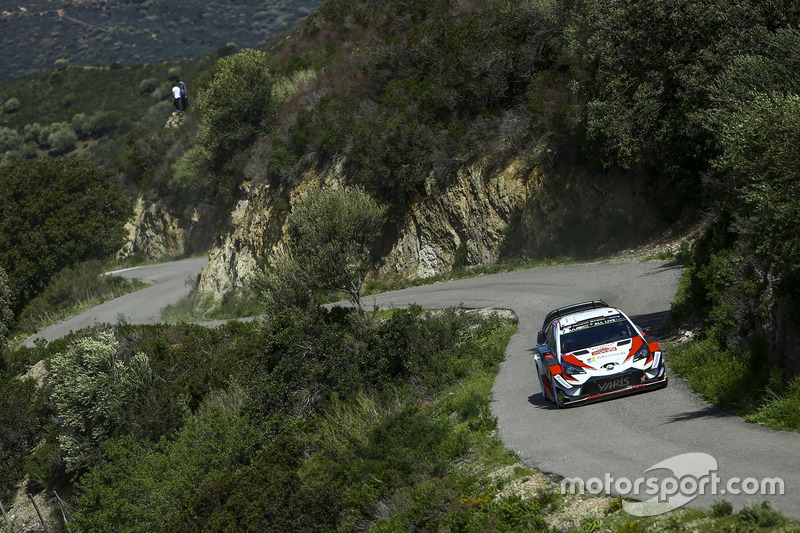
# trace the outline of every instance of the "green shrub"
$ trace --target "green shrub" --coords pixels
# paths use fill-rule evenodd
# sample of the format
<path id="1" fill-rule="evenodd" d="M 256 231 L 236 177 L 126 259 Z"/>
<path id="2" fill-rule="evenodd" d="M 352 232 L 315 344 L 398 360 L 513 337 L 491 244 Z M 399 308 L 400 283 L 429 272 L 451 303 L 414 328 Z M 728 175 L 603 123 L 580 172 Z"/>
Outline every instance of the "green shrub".
<path id="1" fill-rule="evenodd" d="M 743 508 L 735 515 L 740 521 L 760 527 L 769 528 L 778 526 L 786 522 L 786 517 L 779 511 L 771 507 L 766 501 L 761 504 L 754 504 Z"/>
<path id="2" fill-rule="evenodd" d="M 733 506 L 730 502 L 723 500 L 715 501 L 712 505 L 711 509 L 713 517 L 722 517 L 731 515 L 733 511 Z"/>
<path id="3" fill-rule="evenodd" d="M 0 127 L 0 153 L 18 149 L 21 145 L 23 141 L 21 137 L 16 130 L 5 127 Z"/>
<path id="4" fill-rule="evenodd" d="M 16 312 L 20 311 L 29 301 L 43 290 L 52 275 L 71 265 L 87 260 L 104 258 L 119 249 L 125 237 L 124 225 L 131 210 L 131 203 L 120 186 L 113 171 L 99 168 L 87 161 L 54 160 L 26 160 L 15 162 L 6 168 L 0 184 L 0 197 L 7 199 L 0 204 L 0 266 L 5 268 L 8 275 Z"/>
<path id="5" fill-rule="evenodd" d="M 9 113 L 13 113 L 19 110 L 21 106 L 21 102 L 18 98 L 12 97 L 7 100 L 3 105 L 4 112 Z"/>
<path id="6" fill-rule="evenodd" d="M 1 358 L 6 347 L 9 333 L 12 329 L 14 317 L 12 302 L 12 294 L 8 284 L 8 277 L 4 269 L 0 266 L 0 356 Z"/>
<path id="7" fill-rule="evenodd" d="M 46 143 L 55 153 L 60 154 L 73 150 L 78 138 L 71 124 L 65 123 L 52 124 L 49 129 L 50 133 L 47 137 Z"/>
<path id="8" fill-rule="evenodd" d="M 45 400 L 42 393 L 37 390 L 36 382 L 32 379 L 21 380 L 0 369 L 0 501 L 9 501 L 13 499 L 18 484 L 24 477 L 28 454 L 41 437 L 49 413 L 44 407 Z"/>
<path id="9" fill-rule="evenodd" d="M 28 477 L 28 485 L 27 490 L 34 494 L 53 487 L 54 481 L 58 478 L 60 471 L 63 467 L 56 442 L 47 441 L 41 445 L 28 457 L 25 471 Z"/>
<path id="10" fill-rule="evenodd" d="M 52 391 L 52 396 L 60 422 L 58 441 L 63 452 L 67 470 L 72 471 L 84 468 L 95 462 L 101 444 L 108 439 L 131 430 L 131 422 L 138 409 L 143 406 L 143 400 L 150 390 L 156 377 L 153 373 L 146 355 L 138 353 L 126 361 L 118 355 L 119 344 L 110 332 L 100 331 L 93 336 L 76 339 L 68 346 L 67 350 L 54 356 L 50 363 Z"/>
<path id="11" fill-rule="evenodd" d="M 800 377 L 796 377 L 781 392 L 772 392 L 767 395 L 764 402 L 755 413 L 751 414 L 747 417 L 748 421 L 766 425 L 779 430 L 800 431 Z"/>
<path id="12" fill-rule="evenodd" d="M 237 470 L 249 462 L 260 437 L 247 419 L 239 414 L 242 399 L 235 391 L 211 395 L 195 416 L 189 417 L 184 425 L 172 439 L 164 438 L 153 446 L 144 445 L 128 436 L 104 444 L 105 460 L 98 463 L 80 479 L 81 490 L 75 520 L 76 526 L 92 530 L 100 529 L 124 532 L 133 532 L 159 530 L 176 517 L 193 495 L 203 487 Z"/>
<path id="13" fill-rule="evenodd" d="M 747 389 L 752 377 L 749 373 L 747 364 L 740 356 L 718 347 L 715 341 L 707 339 L 700 342 L 688 343 L 671 352 L 669 358 L 670 366 L 679 374 L 684 377 L 691 388 L 697 391 L 710 402 L 723 406 L 732 407 L 739 405 L 743 394 Z"/>
<path id="14" fill-rule="evenodd" d="M 275 108 L 272 96 L 273 76 L 270 71 L 271 62 L 265 53 L 250 49 L 220 59 L 216 67 L 213 78 L 206 89 L 199 92 L 197 105 L 203 117 L 198 133 L 198 141 L 211 155 L 216 166 L 228 158 L 237 150 L 246 147 L 260 134 L 268 130 Z"/>

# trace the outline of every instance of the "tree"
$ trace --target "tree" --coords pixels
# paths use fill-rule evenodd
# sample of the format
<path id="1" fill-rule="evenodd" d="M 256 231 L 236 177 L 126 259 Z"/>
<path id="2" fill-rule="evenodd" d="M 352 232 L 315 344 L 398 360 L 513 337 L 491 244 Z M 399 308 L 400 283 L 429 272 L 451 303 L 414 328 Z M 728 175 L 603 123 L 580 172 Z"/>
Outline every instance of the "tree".
<path id="1" fill-rule="evenodd" d="M 89 259 L 103 259 L 121 247 L 125 237 L 124 224 L 131 213 L 132 203 L 120 186 L 115 183 L 115 175 L 111 170 L 101 169 L 86 161 L 42 160 L 19 160 L 6 168 L 0 183 L 0 266 L 6 270 L 17 313 L 42 290 L 51 276 L 64 268 Z"/>
<path id="2" fill-rule="evenodd" d="M 366 194 L 362 188 L 340 189 L 328 189 L 314 188 L 294 208 L 288 218 L 288 231 L 290 239 L 291 257 L 280 257 L 262 279 L 261 289 L 266 291 L 267 304 L 283 303 L 289 305 L 313 301 L 309 295 L 321 290 L 346 293 L 357 307 L 361 308 L 361 294 L 366 274 L 374 263 L 370 247 L 380 235 L 386 209 Z"/>
<path id="3" fill-rule="evenodd" d="M 246 147 L 261 133 L 267 130 L 269 120 L 275 110 L 272 95 L 273 76 L 270 71 L 268 56 L 259 50 L 247 49 L 235 55 L 222 58 L 219 62 L 214 76 L 207 89 L 199 93 L 197 105 L 203 117 L 198 133 L 198 142 L 213 154 L 215 164 L 219 164 L 231 155 L 235 150 Z"/>

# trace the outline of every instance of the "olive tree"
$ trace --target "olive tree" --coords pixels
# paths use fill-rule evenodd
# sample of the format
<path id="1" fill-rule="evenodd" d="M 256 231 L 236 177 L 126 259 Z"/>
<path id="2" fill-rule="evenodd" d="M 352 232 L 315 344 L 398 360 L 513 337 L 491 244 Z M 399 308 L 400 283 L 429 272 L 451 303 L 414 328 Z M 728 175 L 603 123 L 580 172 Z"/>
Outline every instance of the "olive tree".
<path id="1" fill-rule="evenodd" d="M 300 305 L 314 301 L 312 296 L 320 291 L 339 292 L 346 293 L 357 307 L 361 309 L 361 295 L 366 275 L 374 263 L 372 245 L 380 235 L 387 208 L 374 201 L 362 188 L 321 189 L 317 187 L 308 192 L 288 216 L 288 229 L 291 254 L 277 259 L 264 273 L 257 284 L 269 306 Z"/>

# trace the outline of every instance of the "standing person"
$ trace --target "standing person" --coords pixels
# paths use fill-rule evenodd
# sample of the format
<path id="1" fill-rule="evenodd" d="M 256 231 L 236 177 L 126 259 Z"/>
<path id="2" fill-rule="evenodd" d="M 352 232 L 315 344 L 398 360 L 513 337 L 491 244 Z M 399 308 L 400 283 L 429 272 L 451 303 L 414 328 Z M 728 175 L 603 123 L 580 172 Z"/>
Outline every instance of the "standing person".
<path id="1" fill-rule="evenodd" d="M 186 83 L 179 78 L 178 80 L 178 84 L 180 88 L 181 102 L 182 109 L 185 110 L 188 108 L 188 97 L 186 87 Z"/>
<path id="2" fill-rule="evenodd" d="M 180 83 L 178 80 L 172 89 L 173 97 L 173 103 L 175 107 L 179 112 L 183 110 L 182 106 L 181 97 L 181 92 Z"/>

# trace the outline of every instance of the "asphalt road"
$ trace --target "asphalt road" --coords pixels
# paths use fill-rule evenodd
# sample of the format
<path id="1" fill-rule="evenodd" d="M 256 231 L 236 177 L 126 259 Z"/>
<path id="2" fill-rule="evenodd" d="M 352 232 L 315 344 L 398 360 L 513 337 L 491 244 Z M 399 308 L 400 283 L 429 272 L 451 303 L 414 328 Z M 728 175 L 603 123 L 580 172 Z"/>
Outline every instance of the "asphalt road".
<path id="1" fill-rule="evenodd" d="M 149 324 L 158 322 L 161 310 L 166 306 L 179 300 L 191 291 L 192 284 L 208 262 L 207 256 L 164 263 L 135 267 L 114 272 L 118 276 L 144 281 L 150 285 L 146 288 L 103 303 L 60 323 L 45 328 L 23 342 L 24 346 L 32 346 L 36 339 L 51 341 L 62 337 L 74 331 L 93 326 L 98 323 L 115 323 L 121 318 L 132 324 Z"/>
<path id="2" fill-rule="evenodd" d="M 793 518 L 800 518 L 800 434 L 770 430 L 721 413 L 688 389 L 684 381 L 672 374 L 668 388 L 558 411 L 541 397 L 533 357 L 536 335 L 547 312 L 559 306 L 598 298 L 621 308 L 641 327 L 652 327 L 656 338 L 664 324 L 681 275 L 678 265 L 656 262 L 610 262 L 530 269 L 419 287 L 365 298 L 364 305 L 397 306 L 416 303 L 428 309 L 462 305 L 468 308 L 494 307 L 514 310 L 519 320 L 518 331 L 510 341 L 493 388 L 492 412 L 497 418 L 501 437 L 508 448 L 517 451 L 524 462 L 544 472 L 591 483 L 586 488 L 610 488 L 612 493 L 629 493 L 626 481 L 640 481 L 640 500 L 661 496 L 663 503 L 675 505 L 689 499 L 687 505 L 708 508 L 716 500 L 728 500 L 737 508 L 766 500 Z M 683 456 L 672 460 L 678 467 L 645 472 L 658 463 L 688 453 L 707 454 L 716 461 L 716 470 L 696 468 L 708 466 L 708 456 Z M 779 478 L 784 483 L 784 495 L 761 495 L 761 489 L 770 492 L 770 478 Z M 648 492 L 646 483 L 652 478 L 659 490 Z M 731 494 L 728 489 L 740 490 L 741 494 Z"/>
<path id="3" fill-rule="evenodd" d="M 687 506 L 709 507 L 716 500 L 729 500 L 737 508 L 767 500 L 790 516 L 800 519 L 800 434 L 770 430 L 721 413 L 689 390 L 681 379 L 672 375 L 668 388 L 559 411 L 542 399 L 534 369 L 535 338 L 547 311 L 563 305 L 598 298 L 621 308 L 642 327 L 652 327 L 656 338 L 664 324 L 682 272 L 678 266 L 669 263 L 628 261 L 545 267 L 422 286 L 364 298 L 365 306 L 402 307 L 414 302 L 426 308 L 452 307 L 512 309 L 519 319 L 518 330 L 509 343 L 493 389 L 492 410 L 498 421 L 500 435 L 508 448 L 517 451 L 524 462 L 547 473 L 569 478 L 578 478 L 595 488 L 600 483 L 614 492 L 628 492 L 625 482 L 656 480 L 660 494 L 668 505 L 688 501 Z M 106 303 L 68 321 L 42 331 L 38 336 L 50 340 L 98 322 L 115 322 L 120 315 L 132 323 L 157 323 L 160 309 L 189 292 L 189 284 L 206 264 L 205 257 L 142 267 L 119 273 L 154 283 L 150 287 Z M 770 478 L 783 482 L 783 495 L 760 494 L 760 484 Z M 670 459 L 679 464 L 670 470 L 649 468 Z M 697 459 L 701 453 L 707 468 L 710 457 L 715 467 L 701 472 Z M 729 485 L 743 492 L 737 495 L 727 492 Z M 673 490 L 671 482 L 683 484 L 683 490 Z"/>

